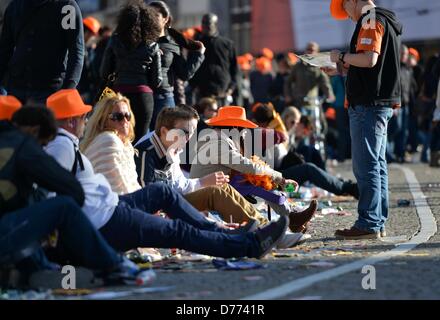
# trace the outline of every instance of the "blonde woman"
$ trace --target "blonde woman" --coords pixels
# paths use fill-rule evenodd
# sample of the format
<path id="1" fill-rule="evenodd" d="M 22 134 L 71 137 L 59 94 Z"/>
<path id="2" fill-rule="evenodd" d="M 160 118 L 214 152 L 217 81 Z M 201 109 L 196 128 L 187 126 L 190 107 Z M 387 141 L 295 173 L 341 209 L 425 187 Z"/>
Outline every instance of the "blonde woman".
<path id="1" fill-rule="evenodd" d="M 113 191 L 121 195 L 132 193 L 141 189 L 137 179 L 136 169 L 134 161 L 134 155 L 135 151 L 133 147 L 135 120 L 130 105 L 130 101 L 125 97 L 120 94 L 114 94 L 110 97 L 105 98 L 98 103 L 91 118 L 88 122 L 83 142 L 81 144 L 81 150 L 91 162 L 96 172 L 104 175 L 111 184 Z"/>

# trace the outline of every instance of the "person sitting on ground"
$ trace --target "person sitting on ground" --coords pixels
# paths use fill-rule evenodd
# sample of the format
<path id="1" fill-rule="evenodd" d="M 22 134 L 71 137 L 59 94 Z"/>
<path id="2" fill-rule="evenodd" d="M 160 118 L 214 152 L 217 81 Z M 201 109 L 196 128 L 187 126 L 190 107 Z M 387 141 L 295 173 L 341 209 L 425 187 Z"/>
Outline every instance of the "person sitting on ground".
<path id="1" fill-rule="evenodd" d="M 126 251 L 140 247 L 157 248 L 178 248 L 197 253 L 226 258 L 239 257 L 262 258 L 280 241 L 289 223 L 288 218 L 271 224 L 253 233 L 246 230 L 229 230 L 207 220 L 182 197 L 170 187 L 162 183 L 151 184 L 137 192 L 121 196 L 112 191 L 112 187 L 102 174 L 96 173 L 90 161 L 78 149 L 79 139 L 83 136 L 87 113 L 91 110 L 91 106 L 85 106 L 77 90 L 63 90 L 49 97 L 47 104 L 55 113 L 60 125 L 57 138 L 49 144 L 47 151 L 63 166 L 74 173 L 85 190 L 86 200 L 83 209 L 94 225 L 114 248 L 120 251 Z M 95 109 L 87 128 L 98 126 L 101 122 L 104 128 L 106 119 L 120 123 L 112 125 L 119 135 L 129 128 L 123 124 L 128 123 L 127 114 L 131 114 L 126 99 L 119 96 L 105 99 Z M 151 214 L 163 209 L 173 219 L 167 219 Z"/>
<path id="2" fill-rule="evenodd" d="M 239 145 L 226 134 L 221 129 L 235 128 L 241 130 L 248 128 L 256 128 L 257 125 L 246 119 L 245 109 L 241 107 L 228 106 L 220 109 L 218 116 L 207 121 L 207 124 L 211 126 L 215 129 L 216 134 L 214 135 L 208 132 L 198 137 L 198 155 L 207 155 L 208 159 L 205 159 L 203 165 L 198 161 L 192 164 L 190 175 L 191 178 L 199 178 L 215 172 L 222 171 L 229 176 L 233 171 L 241 173 L 247 173 L 257 175 L 265 175 L 273 177 L 274 182 L 283 185 L 290 182 L 285 179 L 291 179 L 297 182 L 301 185 L 307 181 L 309 181 L 315 185 L 334 194 L 339 195 L 349 194 L 357 198 L 358 194 L 357 184 L 334 177 L 312 164 L 308 163 L 291 167 L 286 169 L 281 172 L 276 171 L 268 166 L 262 166 L 253 162 L 241 154 Z M 230 161 L 221 161 L 228 158 Z M 212 153 L 213 149 L 217 151 Z M 276 208 L 273 209 L 278 212 Z"/>
<path id="3" fill-rule="evenodd" d="M 279 113 L 276 112 L 272 103 L 256 103 L 252 109 L 254 122 L 261 128 L 268 130 L 274 130 L 274 144 L 266 147 L 266 134 L 263 135 L 263 153 L 266 148 L 266 155 L 263 159 L 268 163 L 273 163 L 275 169 L 280 168 L 283 158 L 288 154 L 288 133 Z"/>
<path id="4" fill-rule="evenodd" d="M 151 138 L 136 146 L 139 152 L 136 158 L 136 164 L 139 177 L 142 186 L 159 181 L 169 184 L 177 191 L 181 193 L 194 207 L 201 211 L 215 211 L 219 213 L 223 220 L 228 221 L 230 216 L 236 222 L 241 223 L 250 219 L 257 219 L 263 226 L 269 221 L 265 218 L 228 183 L 229 178 L 220 171 L 199 179 L 189 179 L 185 177 L 180 167 L 180 156 L 186 144 L 196 130 L 198 115 L 193 108 L 183 105 L 175 109 L 169 108 L 164 109 L 159 115 L 155 132 Z M 310 215 L 309 211 L 317 210 L 313 205 L 304 212 L 298 212 L 290 216 L 290 228 L 292 232 L 300 232 L 305 230 L 307 220 Z M 278 247 L 291 247 L 303 238 L 301 234 L 293 234 L 289 233 Z M 174 134 L 182 138 L 176 143 L 173 138 Z"/>
<path id="5" fill-rule="evenodd" d="M 64 169 L 51 157 L 45 153 L 41 147 L 45 145 L 55 137 L 57 130 L 55 120 L 51 110 L 38 106 L 27 106 L 15 112 L 11 119 L 11 110 L 17 109 L 17 105 L 11 104 L 6 107 L 2 100 L 0 107 L 0 232 L 0 266 L 13 263 L 22 274 L 24 283 L 28 282 L 28 277 L 35 272 L 50 269 L 62 269 L 48 261 L 40 242 L 58 229 L 59 242 L 64 244 L 65 253 L 75 265 L 81 265 L 101 273 L 108 280 L 134 279 L 139 270 L 136 266 L 115 252 L 95 229 L 80 208 L 84 202 L 84 191 L 74 176 Z M 57 193 L 57 197 L 32 204 L 29 202 L 34 184 Z M 7 98 L 13 102 L 14 98 Z"/>

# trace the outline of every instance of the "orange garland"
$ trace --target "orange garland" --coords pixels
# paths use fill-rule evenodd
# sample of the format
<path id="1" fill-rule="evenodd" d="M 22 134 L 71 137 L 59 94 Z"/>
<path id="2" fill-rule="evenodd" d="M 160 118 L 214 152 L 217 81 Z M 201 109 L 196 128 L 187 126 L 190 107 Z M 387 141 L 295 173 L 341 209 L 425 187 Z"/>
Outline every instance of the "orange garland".
<path id="1" fill-rule="evenodd" d="M 263 188 L 268 191 L 271 191 L 275 189 L 277 185 L 273 182 L 272 177 L 267 175 L 259 175 L 247 174 L 243 174 L 244 180 L 255 186 Z M 256 164 L 261 164 L 259 165 L 267 166 L 267 164 L 256 156 L 252 156 L 251 161 Z"/>

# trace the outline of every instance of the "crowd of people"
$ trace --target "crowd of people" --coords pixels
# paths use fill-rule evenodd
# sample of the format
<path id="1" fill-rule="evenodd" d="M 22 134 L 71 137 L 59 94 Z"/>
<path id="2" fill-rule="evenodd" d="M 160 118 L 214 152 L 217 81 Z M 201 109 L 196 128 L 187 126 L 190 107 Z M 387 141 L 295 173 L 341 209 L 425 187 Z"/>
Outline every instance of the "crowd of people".
<path id="1" fill-rule="evenodd" d="M 268 47 L 255 54 L 236 55 L 233 43 L 219 34 L 217 15 L 210 13 L 203 17 L 200 28 L 182 31 L 173 28 L 173 18 L 166 2 L 133 0 L 121 8 L 114 32 L 93 17 L 83 18 L 75 1 L 13 0 L 6 10 L 0 41 L 0 251 L 0 265 L 17 267 L 26 277 L 40 270 L 57 270 L 66 263 L 92 268 L 111 284 L 135 278 L 141 270 L 122 254 L 136 248 L 178 248 L 191 252 L 226 258 L 262 258 L 274 248 L 283 249 L 303 243 L 318 204 L 314 199 L 305 210 L 292 205 L 282 193 L 291 185 L 295 189 L 307 182 L 337 195 L 348 195 L 358 199 L 365 193 L 355 182 L 336 177 L 327 172 L 328 158 L 342 162 L 351 157 L 351 143 L 345 74 L 336 74 L 305 64 L 292 53 L 274 54 Z M 422 145 L 422 161 L 439 167 L 440 147 L 437 137 L 440 133 L 440 57 L 432 57 L 423 69 L 418 50 L 402 46 L 400 61 L 401 107 L 394 109 L 388 128 L 387 161 L 405 162 Z M 67 4 L 75 8 L 77 28 L 64 28 L 61 8 Z M 258 194 L 280 218 L 272 221 L 253 205 Z M 380 235 L 368 233 L 355 235 L 339 234 L 342 238 L 372 238 Z M 305 53 L 319 53 L 319 44 L 310 42 Z M 253 194 L 241 188 L 244 182 L 262 190 Z M 211 220 L 209 212 L 217 212 L 221 220 Z M 393 19 L 384 12 L 384 19 Z M 230 133 L 239 132 L 238 139 Z"/>

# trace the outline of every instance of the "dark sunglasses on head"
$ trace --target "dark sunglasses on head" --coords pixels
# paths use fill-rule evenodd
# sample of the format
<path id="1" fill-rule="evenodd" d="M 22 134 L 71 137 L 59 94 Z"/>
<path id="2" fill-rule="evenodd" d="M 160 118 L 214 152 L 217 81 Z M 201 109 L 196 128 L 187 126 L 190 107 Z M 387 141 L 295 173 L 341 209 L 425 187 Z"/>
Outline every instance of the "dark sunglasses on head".
<path id="1" fill-rule="evenodd" d="M 132 116 L 131 113 L 114 112 L 114 113 L 109 114 L 109 116 L 110 120 L 114 121 L 121 122 L 125 119 L 124 118 L 128 121 L 130 121 Z"/>

